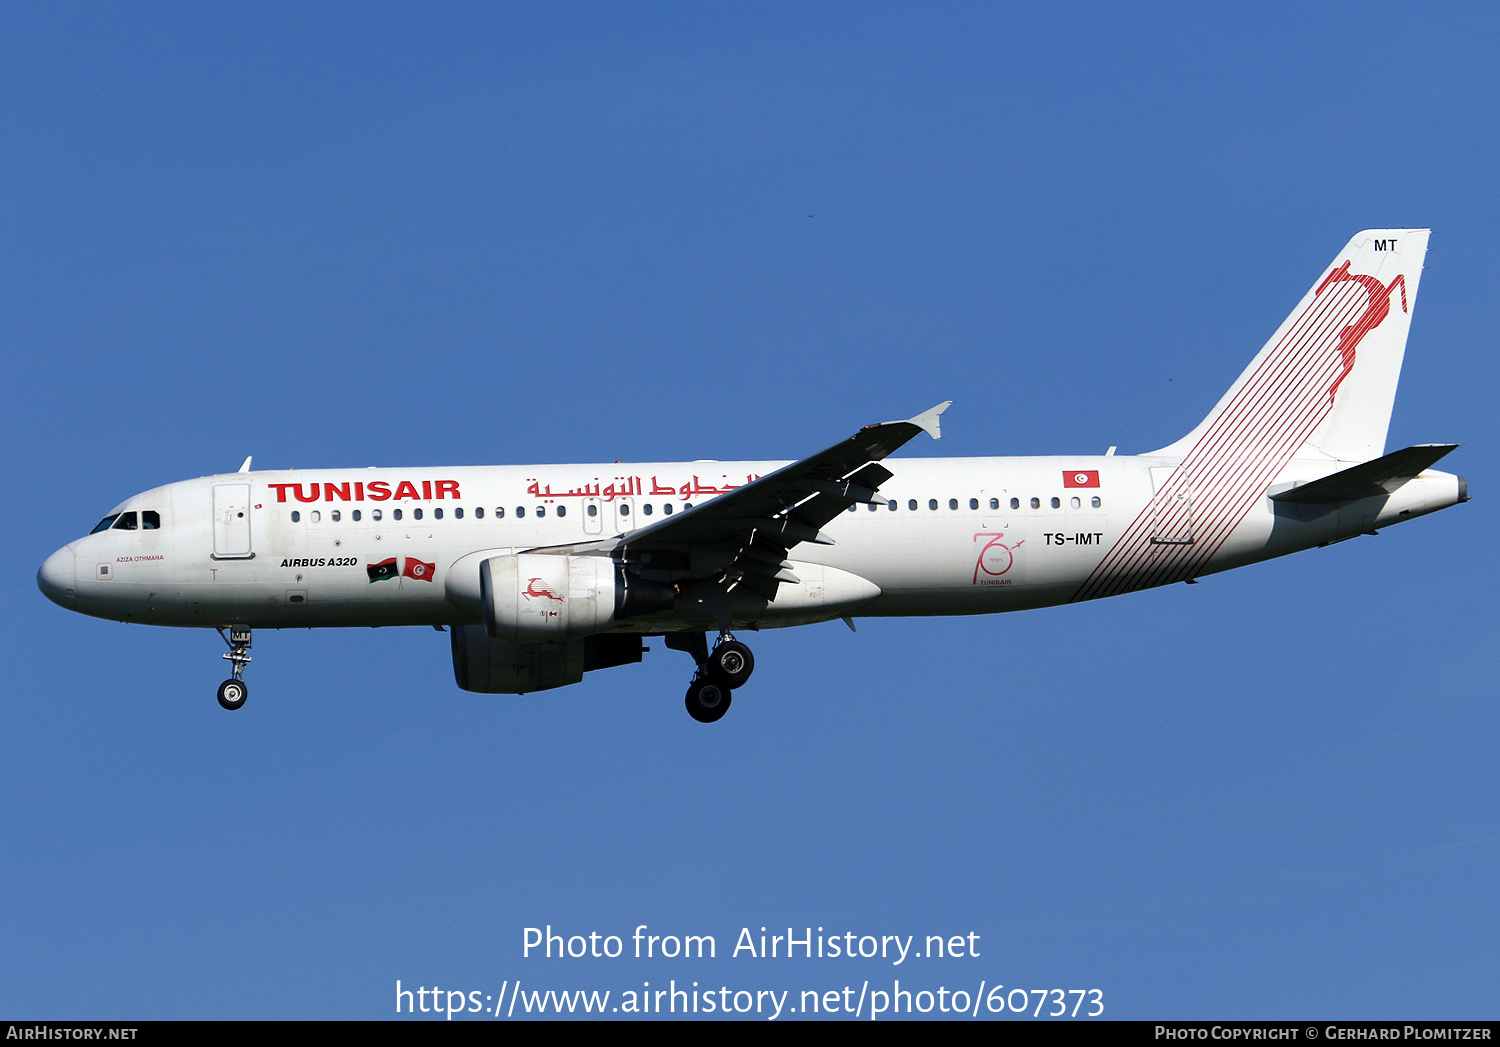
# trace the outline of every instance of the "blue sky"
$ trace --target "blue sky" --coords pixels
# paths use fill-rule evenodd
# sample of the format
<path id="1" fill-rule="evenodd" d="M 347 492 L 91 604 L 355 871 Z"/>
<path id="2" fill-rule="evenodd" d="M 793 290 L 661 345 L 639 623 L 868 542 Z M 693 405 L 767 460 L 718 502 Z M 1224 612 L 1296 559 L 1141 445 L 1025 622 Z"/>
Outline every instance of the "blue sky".
<path id="1" fill-rule="evenodd" d="M 667 5 L 385 6 L 32 5 L 0 13 L 0 339 L 11 577 L 0 605 L 0 1015 L 8 1017 L 387 1017 L 396 985 L 497 993 L 501 986 L 622 991 L 689 981 L 753 990 L 989 986 L 1101 989 L 1108 1017 L 1494 1017 L 1500 822 L 1496 791 L 1495 437 L 1496 15 L 1488 6 L 1332 6 Z M 35 591 L 34 568 L 131 492 L 236 467 L 251 452 L 260 468 L 799 457 L 854 430 L 953 398 L 941 444 L 907 454 L 1140 453 L 1171 442 L 1198 421 L 1355 230 L 1390 226 L 1434 229 L 1388 446 L 1452 440 L 1474 502 L 1370 537 L 1183 586 L 1065 608 L 992 618 L 871 621 L 757 635 L 757 676 L 714 730 L 683 715 L 688 659 L 670 651 L 541 696 L 470 696 L 453 687 L 446 638 L 426 629 L 259 633 L 245 710 L 218 709 L 219 638 L 69 616 Z M 728 957 L 742 927 L 863 935 L 978 934 L 980 957 L 908 963 Z M 714 934 L 715 961 L 523 958 L 523 928 L 548 925 L 571 934 Z"/>

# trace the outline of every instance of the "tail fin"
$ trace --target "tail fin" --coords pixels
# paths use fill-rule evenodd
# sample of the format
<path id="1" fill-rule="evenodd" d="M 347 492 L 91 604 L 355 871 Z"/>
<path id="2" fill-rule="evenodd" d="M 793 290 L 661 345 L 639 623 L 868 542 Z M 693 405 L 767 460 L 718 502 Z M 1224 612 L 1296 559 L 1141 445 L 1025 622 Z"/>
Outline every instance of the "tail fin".
<path id="1" fill-rule="evenodd" d="M 1360 231 L 1345 247 L 1211 412 L 1190 434 L 1155 454 L 1200 458 L 1261 458 L 1324 457 L 1347 461 L 1366 461 L 1382 455 L 1430 230 L 1421 229 Z"/>

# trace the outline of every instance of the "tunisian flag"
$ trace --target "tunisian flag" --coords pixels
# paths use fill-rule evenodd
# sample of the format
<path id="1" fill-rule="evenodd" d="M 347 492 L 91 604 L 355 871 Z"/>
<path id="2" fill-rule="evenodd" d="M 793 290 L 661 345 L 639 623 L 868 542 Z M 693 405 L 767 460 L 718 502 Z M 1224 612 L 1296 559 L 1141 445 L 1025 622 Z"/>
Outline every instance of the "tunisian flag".
<path id="1" fill-rule="evenodd" d="M 408 557 L 405 560 L 405 567 L 402 573 L 402 577 L 431 582 L 435 577 L 435 564 L 423 562 L 414 558 Z"/>
<path id="2" fill-rule="evenodd" d="M 1099 471 L 1095 470 L 1063 471 L 1063 487 L 1070 488 L 1100 487 Z"/>

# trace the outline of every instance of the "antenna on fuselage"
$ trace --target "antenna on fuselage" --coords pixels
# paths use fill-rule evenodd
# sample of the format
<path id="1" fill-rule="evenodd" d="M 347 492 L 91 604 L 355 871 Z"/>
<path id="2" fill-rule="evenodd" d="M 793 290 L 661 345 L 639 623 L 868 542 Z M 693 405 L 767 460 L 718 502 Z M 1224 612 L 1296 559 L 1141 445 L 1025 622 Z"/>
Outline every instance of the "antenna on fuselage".
<path id="1" fill-rule="evenodd" d="M 249 473 L 253 456 L 247 456 L 243 463 L 237 471 L 239 473 Z"/>

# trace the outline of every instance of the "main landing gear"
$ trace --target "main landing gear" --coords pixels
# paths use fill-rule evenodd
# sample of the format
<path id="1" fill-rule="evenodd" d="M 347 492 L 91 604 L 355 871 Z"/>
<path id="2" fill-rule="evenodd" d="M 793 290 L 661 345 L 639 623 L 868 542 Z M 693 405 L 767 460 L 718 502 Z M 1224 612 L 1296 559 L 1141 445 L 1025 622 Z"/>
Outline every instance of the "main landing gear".
<path id="1" fill-rule="evenodd" d="M 231 626 L 227 637 L 223 628 L 216 629 L 231 649 L 221 656 L 232 663 L 232 677 L 219 686 L 217 699 L 222 708 L 232 711 L 240 708 L 245 702 L 248 695 L 248 689 L 242 678 L 244 668 L 252 659 L 247 652 L 251 646 L 251 630 L 249 626 Z"/>
<path id="2" fill-rule="evenodd" d="M 727 712 L 731 703 L 731 691 L 747 682 L 754 669 L 754 658 L 749 648 L 725 630 L 719 637 L 712 650 L 708 650 L 705 633 L 670 634 L 665 638 L 668 648 L 681 650 L 693 656 L 698 668 L 685 696 L 685 705 L 690 716 L 700 723 L 714 723 Z"/>
<path id="3" fill-rule="evenodd" d="M 700 672 L 694 676 L 685 697 L 685 705 L 690 717 L 701 723 L 712 723 L 721 718 L 729 709 L 731 702 L 730 689 L 724 684 Z"/>

